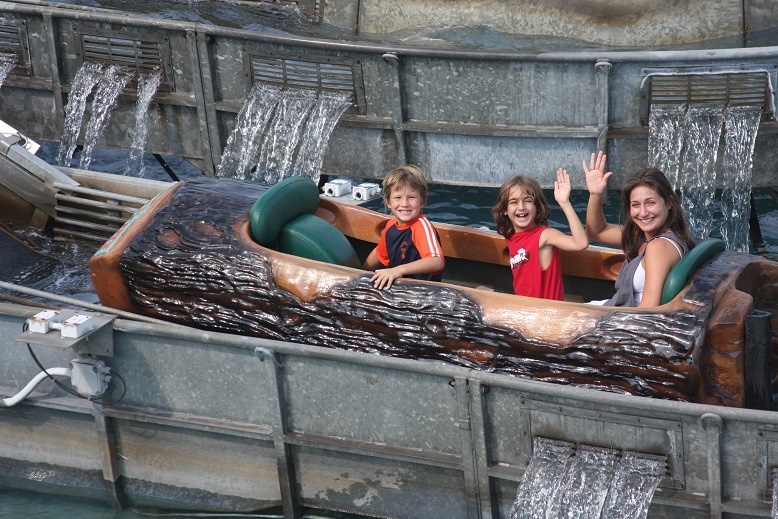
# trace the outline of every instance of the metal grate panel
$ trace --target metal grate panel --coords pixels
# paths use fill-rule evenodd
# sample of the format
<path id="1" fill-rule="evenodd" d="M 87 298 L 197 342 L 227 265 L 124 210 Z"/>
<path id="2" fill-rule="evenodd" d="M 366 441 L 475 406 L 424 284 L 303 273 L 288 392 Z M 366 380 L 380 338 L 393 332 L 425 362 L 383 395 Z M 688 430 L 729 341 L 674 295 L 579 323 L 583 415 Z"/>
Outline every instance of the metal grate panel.
<path id="1" fill-rule="evenodd" d="M 364 90 L 361 71 L 361 62 L 357 59 L 348 61 L 340 60 L 336 62 L 326 57 L 320 56 L 297 56 L 292 57 L 261 56 L 251 55 L 250 64 L 252 83 L 261 82 L 285 88 L 303 88 L 313 90 L 317 92 L 333 92 L 344 93 L 351 96 L 352 102 L 348 111 L 352 113 L 365 114 L 365 107 Z"/>
<path id="2" fill-rule="evenodd" d="M 648 125 L 649 112 L 652 105 L 679 106 L 683 105 L 708 106 L 759 106 L 762 110 L 763 120 L 771 120 L 775 118 L 775 95 L 770 74 L 765 70 L 735 71 L 702 71 L 698 73 L 678 70 L 645 71 L 641 87 L 641 124 Z"/>
<path id="3" fill-rule="evenodd" d="M 16 60 L 17 64 L 11 71 L 12 74 L 32 75 L 32 71 L 26 23 L 24 20 L 17 20 L 5 18 L 0 18 L 0 53 L 14 56 Z"/>
<path id="4" fill-rule="evenodd" d="M 146 75 L 156 71 L 161 71 L 162 79 L 158 91 L 171 91 L 175 90 L 168 38 L 162 38 L 157 40 L 145 38 L 130 38 L 123 33 L 122 37 L 111 34 L 98 34 L 81 34 L 82 58 L 84 62 L 89 61 L 98 62 L 108 65 L 114 65 L 126 67 L 138 75 Z M 133 80 L 132 85 L 138 84 Z"/>

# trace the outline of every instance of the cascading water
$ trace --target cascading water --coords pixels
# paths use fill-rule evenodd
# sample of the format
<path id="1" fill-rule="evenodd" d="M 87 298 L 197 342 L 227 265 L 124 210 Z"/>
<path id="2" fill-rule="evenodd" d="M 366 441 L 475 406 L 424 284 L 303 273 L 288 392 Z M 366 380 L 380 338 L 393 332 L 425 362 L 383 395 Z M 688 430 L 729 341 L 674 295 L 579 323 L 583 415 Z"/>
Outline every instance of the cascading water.
<path id="1" fill-rule="evenodd" d="M 92 62 L 85 62 L 75 75 L 65 108 L 65 117 L 63 134 L 57 156 L 56 163 L 61 166 L 69 167 L 76 148 L 88 97 L 94 87 L 104 74 L 102 65 Z"/>
<path id="2" fill-rule="evenodd" d="M 676 106 L 664 106 L 658 105 L 652 107 L 649 120 L 648 161 L 649 166 L 663 171 L 673 187 L 677 187 L 680 171 L 680 159 L 684 141 L 683 133 L 686 110 L 686 105 Z"/>
<path id="3" fill-rule="evenodd" d="M 639 455 L 631 452 L 626 452 L 622 458 L 614 477 L 609 494 L 601 515 L 602 519 L 637 519 L 646 517 L 652 497 L 665 471 L 665 459 L 658 456 Z"/>
<path id="4" fill-rule="evenodd" d="M 749 230 L 748 222 L 751 185 L 752 157 L 762 109 L 756 106 L 728 107 L 692 106 L 688 108 L 656 105 L 652 107 L 649 124 L 650 133 L 648 151 L 649 164 L 663 171 L 679 193 L 686 214 L 693 240 L 698 241 L 711 236 L 716 189 L 716 163 L 723 129 L 722 181 L 724 185 L 720 207 L 724 218 L 720 231 L 728 250 L 748 252 Z"/>
<path id="5" fill-rule="evenodd" d="M 261 173 L 264 183 L 273 184 L 289 175 L 293 154 L 300 137 L 303 124 L 316 99 L 313 93 L 305 91 L 287 91 L 276 106 L 276 113 L 262 146 L 257 172 L 257 179 Z"/>
<path id="6" fill-rule="evenodd" d="M 123 67 L 111 65 L 100 79 L 92 104 L 92 113 L 89 121 L 84 139 L 84 147 L 79 166 L 82 169 L 90 169 L 92 151 L 108 122 L 112 110 L 116 105 L 119 95 L 133 76 Z"/>
<path id="7" fill-rule="evenodd" d="M 0 86 L 1 88 L 11 70 L 16 66 L 16 58 L 14 55 L 4 54 L 0 54 Z"/>
<path id="8" fill-rule="evenodd" d="M 728 249 L 741 252 L 749 252 L 749 227 L 751 183 L 753 161 L 752 158 L 761 115 L 761 108 L 744 106 L 728 108 L 725 118 L 725 148 L 722 162 L 723 172 L 723 188 L 721 196 L 721 213 L 729 216 L 722 220 L 721 233 Z"/>
<path id="9" fill-rule="evenodd" d="M 328 140 L 338 121 L 349 105 L 349 99 L 346 95 L 322 94 L 313 110 L 306 125 L 304 135 L 297 156 L 293 170 L 293 174 L 311 178 L 318 184 L 323 160 Z"/>
<path id="10" fill-rule="evenodd" d="M 152 74 L 141 76 L 138 82 L 138 98 L 135 111 L 135 129 L 129 154 L 127 167 L 125 171 L 125 175 L 130 175 L 142 178 L 145 176 L 145 168 L 143 160 L 146 139 L 148 132 L 147 118 L 149 105 L 161 82 L 162 77 L 160 72 Z"/>
<path id="11" fill-rule="evenodd" d="M 236 119 L 235 126 L 229 137 L 216 172 L 218 177 L 227 177 L 242 180 L 249 178 L 251 171 L 257 160 L 257 143 L 270 120 L 273 110 L 281 95 L 277 88 L 256 83 L 253 87 L 242 107 Z"/>
<path id="12" fill-rule="evenodd" d="M 216 176 L 258 181 L 271 184 L 291 175 L 307 176 L 318 183 L 327 142 L 340 117 L 349 106 L 349 99 L 346 95 L 323 93 L 317 96 L 315 92 L 308 90 L 291 90 L 281 91 L 275 87 L 256 83 L 247 97 L 235 121 L 235 126 L 229 137 L 217 169 Z"/>
<path id="13" fill-rule="evenodd" d="M 684 127 L 684 151 L 682 155 L 682 174 L 680 175 L 678 187 L 681 195 L 681 204 L 686 209 L 691 237 L 698 242 L 710 236 L 715 196 L 716 163 L 718 148 L 723 122 L 723 107 L 691 106 L 687 112 Z"/>
<path id="14" fill-rule="evenodd" d="M 588 518 L 632 518 L 637 519 L 646 517 L 651 499 L 665 471 L 665 461 L 662 457 L 625 452 L 620 456 L 617 450 L 588 446 L 580 446 L 576 449 L 572 443 L 537 437 L 533 443 L 533 456 L 528 466 L 511 510 L 510 519 L 539 519 L 563 517 Z"/>

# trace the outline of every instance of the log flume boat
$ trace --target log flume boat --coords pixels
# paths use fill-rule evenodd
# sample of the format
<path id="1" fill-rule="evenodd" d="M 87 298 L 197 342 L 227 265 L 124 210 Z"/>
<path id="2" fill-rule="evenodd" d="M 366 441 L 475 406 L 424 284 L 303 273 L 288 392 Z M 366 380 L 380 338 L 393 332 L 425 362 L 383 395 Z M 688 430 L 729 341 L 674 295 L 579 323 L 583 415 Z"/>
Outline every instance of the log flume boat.
<path id="1" fill-rule="evenodd" d="M 437 224 L 447 262 L 442 283 L 401 279 L 389 290 L 376 290 L 369 281 L 371 274 L 357 268 L 377 241 L 389 216 L 321 196 L 316 185 L 305 177 L 291 177 L 272 187 L 201 177 L 177 183 L 151 201 L 122 227 L 91 259 L 92 282 L 103 305 L 207 330 L 267 338 L 408 358 L 434 360 L 540 380 L 665 399 L 745 407 L 749 371 L 746 367 L 748 316 L 761 311 L 769 327 L 776 304 L 778 264 L 754 255 L 724 251 L 719 239 L 700 243 L 668 277 L 661 306 L 647 310 L 589 305 L 585 301 L 608 296 L 624 256 L 619 251 L 593 246 L 584 252 L 562 254 L 566 301 L 558 302 L 516 296 L 509 292 L 511 276 L 504 239 L 496 233 L 463 226 Z"/>

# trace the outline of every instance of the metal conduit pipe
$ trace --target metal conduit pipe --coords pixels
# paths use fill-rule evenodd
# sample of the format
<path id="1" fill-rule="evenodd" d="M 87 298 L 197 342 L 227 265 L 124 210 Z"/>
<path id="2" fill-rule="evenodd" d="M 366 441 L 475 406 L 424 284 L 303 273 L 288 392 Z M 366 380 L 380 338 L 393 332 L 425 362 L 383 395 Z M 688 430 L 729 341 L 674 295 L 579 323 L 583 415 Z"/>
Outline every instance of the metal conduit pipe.
<path id="1" fill-rule="evenodd" d="M 23 293 L 35 297 L 39 297 L 73 306 L 117 316 L 133 320 L 140 321 L 168 326 L 175 326 L 174 324 L 164 321 L 128 312 L 115 309 L 101 305 L 81 301 L 74 298 L 59 295 L 37 290 L 14 284 L 0 281 L 0 289 Z"/>
<path id="2" fill-rule="evenodd" d="M 709 518 L 714 519 L 722 518 L 721 483 L 721 444 L 722 420 L 719 415 L 712 413 L 706 413 L 701 416 L 702 424 L 707 434 L 707 458 L 708 486 Z"/>
<path id="3" fill-rule="evenodd" d="M 23 389 L 13 396 L 0 400 L 0 407 L 11 407 L 22 401 L 25 398 L 42 382 L 51 376 L 55 376 L 70 377 L 71 371 L 69 368 L 58 367 L 56 368 L 50 368 L 37 374 Z"/>
<path id="4" fill-rule="evenodd" d="M 598 151 L 601 151 L 607 154 L 607 143 L 609 124 L 609 76 L 612 65 L 607 59 L 597 60 L 595 67 L 597 75 L 598 97 L 598 118 L 597 127 L 598 131 L 597 142 Z"/>

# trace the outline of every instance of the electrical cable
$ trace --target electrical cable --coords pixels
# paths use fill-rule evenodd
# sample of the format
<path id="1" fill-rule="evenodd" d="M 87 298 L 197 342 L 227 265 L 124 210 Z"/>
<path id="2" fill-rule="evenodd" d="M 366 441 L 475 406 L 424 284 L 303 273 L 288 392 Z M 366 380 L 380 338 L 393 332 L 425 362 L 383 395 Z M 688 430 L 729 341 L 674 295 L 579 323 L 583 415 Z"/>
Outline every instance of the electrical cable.
<path id="1" fill-rule="evenodd" d="M 91 401 L 95 401 L 104 406 L 114 405 L 123 399 L 126 394 L 127 387 L 126 382 L 117 372 L 111 372 L 111 376 L 120 379 L 123 387 L 121 395 L 117 399 L 104 403 L 99 401 L 106 398 L 114 392 L 113 388 L 99 395 L 90 397 L 82 395 L 73 389 L 66 386 L 52 376 L 47 369 L 43 367 L 39 360 L 33 351 L 30 344 L 26 343 L 29 352 L 33 360 L 43 374 L 47 376 L 62 390 L 76 397 Z M 23 327 L 23 332 L 27 332 L 28 326 L 26 321 Z M 66 368 L 51 368 L 54 369 L 68 369 Z"/>

